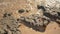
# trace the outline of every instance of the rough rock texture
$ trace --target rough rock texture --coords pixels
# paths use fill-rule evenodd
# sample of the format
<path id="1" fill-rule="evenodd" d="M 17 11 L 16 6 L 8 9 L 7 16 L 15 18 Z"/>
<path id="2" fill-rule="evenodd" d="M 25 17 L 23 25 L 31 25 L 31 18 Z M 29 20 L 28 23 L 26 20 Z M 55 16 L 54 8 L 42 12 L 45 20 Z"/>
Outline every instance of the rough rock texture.
<path id="1" fill-rule="evenodd" d="M 50 21 L 44 18 L 39 17 L 38 13 L 37 15 L 34 14 L 28 17 L 21 17 L 21 19 L 19 20 L 23 21 L 26 26 L 31 27 L 35 30 L 37 31 L 44 32 L 47 25 L 48 25 L 49 22 Z"/>
<path id="2" fill-rule="evenodd" d="M 28 34 L 29 33 L 29 34 L 60 34 L 60 28 L 59 28 L 59 25 L 60 25 L 60 0 L 0 0 L 0 23 L 5 25 L 0 25 L 2 27 L 0 28 L 0 32 L 1 34 L 8 34 L 8 33 L 11 34 L 12 33 L 12 34 L 18 34 L 22 32 L 22 34 Z M 21 30 L 21 32 L 19 32 L 17 27 L 21 28 L 19 30 Z M 17 25 L 21 23 L 21 26 Z M 6 26 L 6 27 L 3 27 L 3 26 Z M 10 14 L 10 12 L 12 13 Z M 7 16 L 6 14 L 8 14 Z M 8 13 L 5 13 L 8 12 Z M 12 14 L 12 16 L 11 15 Z M 16 20 L 18 20 L 16 21 Z M 17 22 L 17 21 L 19 21 Z M 10 22 L 8 23 L 8 22 Z M 12 23 L 12 22 L 14 22 Z M 13 24 L 15 24 L 13 25 Z M 7 32 L 9 32 L 7 33 Z M 11 19 L 11 20 L 10 19 Z M 18 23 L 19 22 L 19 23 Z M 23 25 L 22 25 L 23 24 Z M 25 26 L 25 27 L 24 26 Z M 26 29 L 25 28 L 26 28 Z M 17 32 L 18 32 L 18 33 Z"/>
<path id="3" fill-rule="evenodd" d="M 9 13 L 5 13 L 2 19 L 0 19 L 0 34 L 21 34 L 20 30 L 18 28 L 19 25 L 17 24 L 19 24 L 13 16 Z"/>
<path id="4" fill-rule="evenodd" d="M 38 10 L 41 10 L 36 12 L 35 14 L 31 14 L 29 16 L 21 16 L 20 20 L 23 22 L 24 22 L 25 25 L 27 25 L 29 27 L 33 28 L 34 30 L 40 31 L 40 32 L 44 32 L 48 24 L 52 21 L 58 23 L 60 25 L 60 22 L 58 20 L 60 20 L 60 9 L 59 9 L 60 7 L 55 6 L 56 5 L 56 3 L 58 4 L 60 4 L 60 3 L 57 3 L 58 1 L 56 2 L 56 1 L 54 1 L 55 3 L 54 3 L 55 4 L 54 6 L 52 5 L 51 4 L 53 4 L 52 2 L 50 5 L 48 4 L 51 1 L 47 2 L 48 0 L 45 3 L 43 2 L 40 3 L 40 4 L 37 4 L 37 6 L 36 6 Z M 47 5 L 49 5 L 47 6 Z M 43 1 L 43 0 L 42 0 Z M 50 6 L 51 5 L 51 6 Z M 42 13 L 42 14 L 41 13 Z"/>

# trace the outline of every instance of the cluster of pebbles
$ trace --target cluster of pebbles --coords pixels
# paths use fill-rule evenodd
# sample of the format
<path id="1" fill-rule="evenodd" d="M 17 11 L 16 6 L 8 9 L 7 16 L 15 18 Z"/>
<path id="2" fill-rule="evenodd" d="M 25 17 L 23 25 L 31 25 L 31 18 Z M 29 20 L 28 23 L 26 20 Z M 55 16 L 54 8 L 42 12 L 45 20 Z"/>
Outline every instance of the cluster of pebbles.
<path id="1" fill-rule="evenodd" d="M 18 23 L 14 17 L 9 13 L 6 13 L 2 16 L 4 17 L 0 19 L 0 34 L 21 34 L 20 30 L 18 28 L 19 24 L 18 26 Z"/>

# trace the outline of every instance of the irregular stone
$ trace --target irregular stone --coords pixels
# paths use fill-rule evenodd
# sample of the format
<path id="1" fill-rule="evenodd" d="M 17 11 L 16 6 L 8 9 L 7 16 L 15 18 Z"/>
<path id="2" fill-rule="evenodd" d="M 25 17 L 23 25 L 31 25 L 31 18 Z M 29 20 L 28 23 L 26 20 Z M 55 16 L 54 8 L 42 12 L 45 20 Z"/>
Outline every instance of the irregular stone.
<path id="1" fill-rule="evenodd" d="M 40 17 L 38 16 L 40 15 L 36 15 L 35 14 L 31 15 L 27 17 L 21 17 L 20 20 L 25 23 L 22 24 L 26 24 L 25 25 L 32 28 L 37 31 L 44 32 L 46 28 L 47 24 L 48 26 L 49 21 Z M 45 22 L 46 21 L 48 22 Z"/>

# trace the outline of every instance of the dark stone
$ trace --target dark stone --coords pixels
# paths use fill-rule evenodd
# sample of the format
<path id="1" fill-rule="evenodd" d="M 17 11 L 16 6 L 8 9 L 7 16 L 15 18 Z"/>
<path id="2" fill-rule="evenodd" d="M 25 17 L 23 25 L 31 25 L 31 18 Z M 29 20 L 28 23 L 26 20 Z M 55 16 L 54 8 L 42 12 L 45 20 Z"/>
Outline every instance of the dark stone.
<path id="1" fill-rule="evenodd" d="M 44 32 L 46 28 L 46 25 L 40 25 L 40 22 L 39 23 L 36 21 L 37 19 L 35 19 L 33 18 L 33 19 L 31 19 L 32 21 L 29 21 L 30 19 L 26 20 L 27 18 L 29 18 L 29 17 L 24 17 L 23 21 L 22 19 L 20 19 L 24 25 L 26 25 L 27 27 L 31 28 L 36 31 L 35 31 Z M 40 26 L 39 25 L 40 25 Z"/>
<path id="2" fill-rule="evenodd" d="M 9 33 L 5 30 L 4 29 L 5 33 L 3 34 L 7 34 Z"/>
<path id="3" fill-rule="evenodd" d="M 18 22 L 20 19 L 17 19 Z"/>
<path id="4" fill-rule="evenodd" d="M 7 17 L 7 13 L 6 13 L 2 15 L 4 16 L 2 17 Z"/>
<path id="5" fill-rule="evenodd" d="M 6 14 L 3 14 L 3 17 L 11 16 L 10 12 L 8 15 L 8 13 L 4 13 Z"/>
<path id="6" fill-rule="evenodd" d="M 29 12 L 27 9 L 26 12 Z"/>
<path id="7" fill-rule="evenodd" d="M 46 8 L 45 10 L 44 6 L 37 5 L 38 10 L 39 9 L 43 9 L 41 10 L 46 11 Z"/>
<path id="8" fill-rule="evenodd" d="M 8 14 L 8 16 L 11 16 L 11 14 Z"/>
<path id="9" fill-rule="evenodd" d="M 18 9 L 18 13 L 23 13 L 24 11 L 24 9 L 20 9 L 19 11 Z"/>
<path id="10" fill-rule="evenodd" d="M 58 13 L 58 16 L 60 16 L 60 12 L 56 12 Z"/>

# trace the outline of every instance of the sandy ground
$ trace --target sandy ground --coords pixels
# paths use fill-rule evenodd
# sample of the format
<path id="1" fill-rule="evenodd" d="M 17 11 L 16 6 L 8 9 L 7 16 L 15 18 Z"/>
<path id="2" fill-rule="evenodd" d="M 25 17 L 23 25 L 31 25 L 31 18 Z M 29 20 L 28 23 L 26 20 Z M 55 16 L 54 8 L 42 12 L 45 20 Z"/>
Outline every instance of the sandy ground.
<path id="1" fill-rule="evenodd" d="M 0 17 L 1 19 L 4 13 L 4 12 L 8 11 L 6 12 L 12 12 L 14 17 L 15 18 L 19 18 L 19 16 L 27 16 L 30 14 L 35 13 L 36 13 L 37 10 L 33 1 L 34 0 L 32 0 L 31 5 L 33 8 L 31 10 L 31 7 L 26 4 L 30 3 L 25 0 L 0 0 Z M 40 32 L 36 31 L 31 28 L 26 27 L 25 25 L 21 24 L 20 29 L 22 34 L 60 34 L 60 28 L 57 23 L 51 22 L 53 23 L 50 23 L 47 27 L 45 32 Z M 30 12 L 28 13 L 24 12 L 26 13 L 20 14 L 18 12 L 19 8 L 20 9 L 24 8 L 22 9 L 28 9 L 29 10 L 30 8 Z M 34 11 L 36 12 L 33 12 Z M 27 15 L 27 14 L 28 14 L 28 15 Z"/>
<path id="2" fill-rule="evenodd" d="M 59 28 L 57 23 L 50 23 L 47 27 L 45 32 L 40 32 L 36 31 L 31 28 L 29 28 L 22 24 L 22 27 L 21 25 L 20 29 L 22 33 L 23 34 L 60 34 L 60 26 Z"/>

